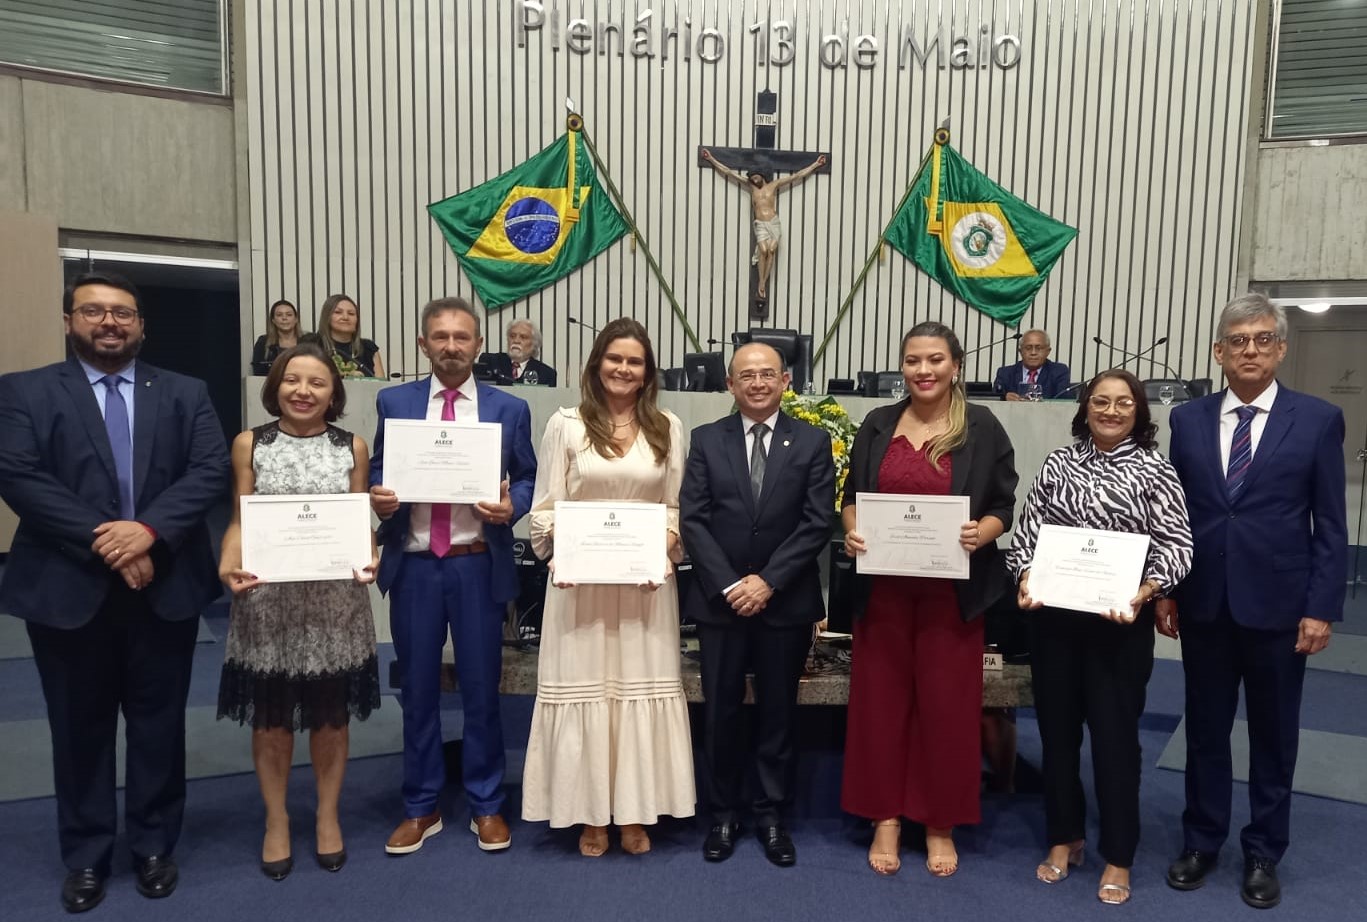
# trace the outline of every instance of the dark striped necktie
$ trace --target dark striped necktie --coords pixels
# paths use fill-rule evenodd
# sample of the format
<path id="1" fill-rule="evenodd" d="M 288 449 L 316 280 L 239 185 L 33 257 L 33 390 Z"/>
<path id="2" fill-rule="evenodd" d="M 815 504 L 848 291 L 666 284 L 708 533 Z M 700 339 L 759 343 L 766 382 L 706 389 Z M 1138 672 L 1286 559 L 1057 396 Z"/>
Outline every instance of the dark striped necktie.
<path id="1" fill-rule="evenodd" d="M 1226 484 L 1228 496 L 1232 500 L 1236 498 L 1244 485 L 1249 467 L 1252 460 L 1251 424 L 1258 411 L 1254 406 L 1243 406 L 1236 409 L 1238 420 L 1231 444 L 1226 476 Z"/>

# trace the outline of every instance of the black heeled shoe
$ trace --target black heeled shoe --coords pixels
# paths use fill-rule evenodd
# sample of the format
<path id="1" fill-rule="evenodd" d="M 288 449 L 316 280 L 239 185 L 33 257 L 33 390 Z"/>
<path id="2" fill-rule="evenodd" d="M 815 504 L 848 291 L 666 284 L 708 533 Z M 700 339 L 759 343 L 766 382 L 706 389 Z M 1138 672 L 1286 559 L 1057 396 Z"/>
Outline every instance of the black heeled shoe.
<path id="1" fill-rule="evenodd" d="M 273 862 L 262 860 L 260 866 L 262 873 L 274 881 L 281 881 L 289 875 L 293 868 L 293 860 L 291 856 Z"/>
<path id="2" fill-rule="evenodd" d="M 347 853 L 345 848 L 338 851 L 330 853 L 316 853 L 316 860 L 320 867 L 329 872 L 337 872 L 344 866 L 347 860 Z"/>

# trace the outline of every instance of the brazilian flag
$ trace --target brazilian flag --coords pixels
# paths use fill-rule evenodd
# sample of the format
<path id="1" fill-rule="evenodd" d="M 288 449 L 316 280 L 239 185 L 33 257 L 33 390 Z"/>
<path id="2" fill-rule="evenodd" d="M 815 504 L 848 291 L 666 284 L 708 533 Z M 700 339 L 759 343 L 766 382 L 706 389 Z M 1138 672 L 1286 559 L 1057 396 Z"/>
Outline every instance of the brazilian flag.
<path id="1" fill-rule="evenodd" d="M 937 133 L 936 141 L 908 196 L 883 235 L 885 240 L 964 302 L 1011 327 L 1016 327 L 1052 268 L 1078 231 L 1017 198 L 976 169 L 947 143 L 947 133 Z"/>
<path id="2" fill-rule="evenodd" d="M 495 309 L 544 288 L 588 262 L 627 233 L 628 225 L 599 184 L 580 132 L 572 130 L 522 164 L 478 186 L 428 206 L 428 212 L 436 222 L 486 308 Z"/>

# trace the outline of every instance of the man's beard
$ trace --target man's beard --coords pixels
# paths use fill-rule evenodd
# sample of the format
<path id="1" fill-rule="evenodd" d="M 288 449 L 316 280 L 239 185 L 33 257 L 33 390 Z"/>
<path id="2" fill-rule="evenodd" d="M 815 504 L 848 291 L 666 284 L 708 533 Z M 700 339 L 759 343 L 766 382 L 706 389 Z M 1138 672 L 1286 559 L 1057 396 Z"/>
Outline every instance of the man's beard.
<path id="1" fill-rule="evenodd" d="M 509 347 L 508 352 L 509 357 L 514 361 L 520 363 L 526 363 L 532 356 L 530 350 L 524 350 L 519 348 Z"/>
<path id="2" fill-rule="evenodd" d="M 121 348 L 114 352 L 100 350 L 92 340 L 88 340 L 74 333 L 68 333 L 67 340 L 72 351 L 88 364 L 100 367 L 121 368 L 129 363 L 139 354 L 144 338 L 140 335 L 135 338 L 130 333 L 125 339 Z"/>

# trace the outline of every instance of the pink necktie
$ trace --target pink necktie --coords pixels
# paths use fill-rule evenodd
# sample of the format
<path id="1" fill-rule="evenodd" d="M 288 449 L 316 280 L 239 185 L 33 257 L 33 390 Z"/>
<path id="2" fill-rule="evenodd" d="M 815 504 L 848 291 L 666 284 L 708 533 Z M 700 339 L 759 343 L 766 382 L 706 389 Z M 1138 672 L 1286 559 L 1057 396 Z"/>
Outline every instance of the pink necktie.
<path id="1" fill-rule="evenodd" d="M 451 519 L 451 505 L 446 503 L 434 503 L 431 510 L 430 531 L 430 550 L 437 557 L 444 557 L 450 549 Z M 444 401 L 441 418 L 444 421 L 455 421 L 455 402 L 461 395 L 457 389 L 443 389 L 440 393 Z"/>
<path id="2" fill-rule="evenodd" d="M 1038 368 L 1033 368 L 1028 370 L 1028 383 L 1032 384 L 1037 383 Z"/>
<path id="3" fill-rule="evenodd" d="M 520 378 L 520 373 L 521 363 L 517 362 L 513 362 L 512 367 L 512 375 L 514 379 Z"/>

